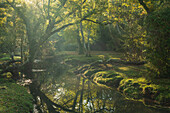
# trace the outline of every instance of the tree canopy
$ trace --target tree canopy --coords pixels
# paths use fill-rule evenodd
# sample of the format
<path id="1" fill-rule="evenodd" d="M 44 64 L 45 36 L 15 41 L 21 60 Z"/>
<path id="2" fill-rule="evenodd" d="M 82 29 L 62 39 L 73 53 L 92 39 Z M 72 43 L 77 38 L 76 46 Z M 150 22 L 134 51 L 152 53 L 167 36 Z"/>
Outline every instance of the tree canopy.
<path id="1" fill-rule="evenodd" d="M 80 54 L 86 54 L 86 56 L 90 56 L 90 50 L 100 50 L 119 51 L 125 54 L 124 60 L 132 62 L 147 62 L 151 64 L 151 68 L 159 75 L 163 72 L 168 73 L 169 63 L 168 57 L 169 53 L 169 46 L 168 42 L 169 26 L 168 21 L 169 15 L 168 8 L 169 0 L 4 0 L 0 2 L 0 27 L 1 25 L 0 33 L 1 53 L 6 52 L 11 53 L 17 50 L 21 52 L 22 61 L 30 65 L 37 56 L 46 52 L 52 54 L 56 51 L 69 50 L 76 50 Z M 163 68 L 159 68 L 158 62 L 161 62 Z M 165 11 L 166 7 L 168 11 Z"/>

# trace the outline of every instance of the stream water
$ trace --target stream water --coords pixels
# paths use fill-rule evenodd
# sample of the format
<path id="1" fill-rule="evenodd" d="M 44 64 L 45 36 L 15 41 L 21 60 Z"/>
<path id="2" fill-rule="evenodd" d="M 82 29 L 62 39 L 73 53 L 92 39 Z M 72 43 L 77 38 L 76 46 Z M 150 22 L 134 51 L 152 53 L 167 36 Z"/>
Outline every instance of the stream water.
<path id="1" fill-rule="evenodd" d="M 98 86 L 89 80 L 84 78 L 83 77 L 72 74 L 68 71 L 68 68 L 60 66 L 54 63 L 48 63 L 51 65 L 46 65 L 46 70 L 42 71 L 35 71 L 38 69 L 34 69 L 34 80 L 33 78 L 32 83 L 30 86 L 30 90 L 32 94 L 34 97 L 36 105 L 35 106 L 34 113 L 68 113 L 72 112 L 83 113 L 168 113 L 169 109 L 164 109 L 156 108 L 145 106 L 142 102 L 132 101 L 125 99 L 120 93 L 115 90 L 104 87 Z"/>

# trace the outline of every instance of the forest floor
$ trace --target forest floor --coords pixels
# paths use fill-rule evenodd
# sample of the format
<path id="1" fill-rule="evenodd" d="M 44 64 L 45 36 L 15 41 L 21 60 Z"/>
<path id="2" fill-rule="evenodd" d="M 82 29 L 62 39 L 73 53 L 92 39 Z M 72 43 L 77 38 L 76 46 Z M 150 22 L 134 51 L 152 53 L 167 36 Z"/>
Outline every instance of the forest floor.
<path id="1" fill-rule="evenodd" d="M 71 70 L 72 71 L 77 74 L 90 79 L 94 81 L 96 84 L 101 85 L 107 86 L 107 87 L 115 89 L 120 92 L 128 99 L 138 101 L 142 101 L 145 105 L 155 107 L 161 107 L 170 108 L 170 80 L 168 79 L 156 79 L 150 78 L 148 73 L 147 72 L 147 65 L 149 64 L 135 64 L 127 63 L 122 61 L 123 57 L 122 53 L 113 52 L 101 51 L 93 51 L 91 57 L 86 57 L 83 55 L 79 55 L 78 56 L 76 52 L 70 52 L 66 51 L 68 52 L 62 52 L 57 55 L 64 55 L 64 63 L 67 64 L 72 67 Z"/>

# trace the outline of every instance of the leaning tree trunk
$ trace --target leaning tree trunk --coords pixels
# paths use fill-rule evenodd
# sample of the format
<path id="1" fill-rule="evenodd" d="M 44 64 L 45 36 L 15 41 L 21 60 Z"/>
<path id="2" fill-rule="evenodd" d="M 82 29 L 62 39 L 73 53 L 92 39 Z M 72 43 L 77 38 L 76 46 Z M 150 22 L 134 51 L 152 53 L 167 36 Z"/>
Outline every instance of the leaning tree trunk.
<path id="1" fill-rule="evenodd" d="M 30 73 L 28 72 L 32 72 L 33 67 L 33 63 L 35 58 L 36 53 L 38 49 L 37 44 L 34 38 L 30 37 L 32 38 L 28 38 L 29 40 L 27 41 L 29 41 L 28 45 L 29 49 L 29 55 L 27 59 L 28 60 L 24 62 L 22 70 L 24 71 L 22 72 Z"/>

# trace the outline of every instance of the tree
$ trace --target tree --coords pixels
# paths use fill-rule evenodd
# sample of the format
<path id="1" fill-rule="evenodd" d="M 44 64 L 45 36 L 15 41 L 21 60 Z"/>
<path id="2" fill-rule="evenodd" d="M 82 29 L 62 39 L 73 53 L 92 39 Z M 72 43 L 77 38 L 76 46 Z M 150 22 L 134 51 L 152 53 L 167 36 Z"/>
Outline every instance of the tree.
<path id="1" fill-rule="evenodd" d="M 54 34 L 69 26 L 76 24 L 82 21 L 86 18 L 95 13 L 95 8 L 94 10 L 90 10 L 89 13 L 84 13 L 84 16 L 80 18 L 75 18 L 77 19 L 71 20 L 71 18 L 72 16 L 77 13 L 78 8 L 86 2 L 86 0 L 83 2 L 84 3 L 79 5 L 80 2 L 75 0 L 76 1 L 70 0 L 59 0 L 55 1 L 47 0 L 49 1 L 43 0 L 44 1 L 39 0 L 22 2 L 16 1 L 16 4 L 20 3 L 19 4 L 20 7 L 18 7 L 13 3 L 12 3 L 7 0 L 6 0 L 9 5 L 15 10 L 17 14 L 23 21 L 26 27 L 26 34 L 28 39 L 29 57 L 28 63 L 27 63 L 24 65 L 30 68 L 31 69 L 32 68 L 32 64 L 34 60 L 36 54 L 40 46 Z M 73 5 L 74 3 L 74 9 L 68 6 L 72 4 Z"/>
<path id="2" fill-rule="evenodd" d="M 169 27 L 170 29 L 170 23 L 169 25 L 170 18 L 169 20 L 170 14 L 169 8 L 170 3 L 167 2 L 167 3 L 162 4 L 159 8 L 154 11 L 149 15 L 147 16 L 146 23 L 147 35 L 148 33 L 147 40 L 148 45 L 147 50 L 147 56 L 148 60 L 150 63 L 149 71 L 152 76 L 155 77 L 160 77 L 162 78 L 169 77 L 169 72 L 170 67 L 169 56 L 170 55 L 169 51 L 170 47 L 169 42 L 170 42 L 169 37 L 170 32 Z"/>
<path id="3" fill-rule="evenodd" d="M 153 76 L 150 77 L 162 77 L 160 78 L 168 77 L 169 71 L 169 61 L 168 59 L 170 46 L 169 45 L 169 20 L 170 22 L 169 17 L 169 6 L 170 2 L 166 0 L 163 0 L 153 1 L 149 0 L 147 3 L 145 0 L 138 0 L 139 2 L 144 8 L 147 12 L 147 17 L 145 21 L 146 22 L 145 27 L 145 28 L 147 31 L 147 38 L 146 36 L 147 45 L 146 52 L 147 52 L 146 56 L 149 63 L 150 64 L 148 70 L 149 68 L 149 74 Z"/>
<path id="4" fill-rule="evenodd" d="M 125 60 L 131 62 L 139 62 L 137 63 L 144 61 L 145 59 L 144 52 L 145 54 L 145 46 L 146 42 L 145 39 L 146 35 L 146 31 L 143 26 L 143 18 L 145 17 L 146 13 L 143 9 L 141 5 L 139 3 L 135 3 L 135 5 L 132 1 L 132 3 L 122 3 L 123 8 L 122 9 L 119 14 L 121 19 L 123 19 L 120 23 L 125 26 L 123 28 L 124 32 L 123 34 L 124 40 L 124 44 L 125 56 Z"/>

